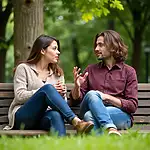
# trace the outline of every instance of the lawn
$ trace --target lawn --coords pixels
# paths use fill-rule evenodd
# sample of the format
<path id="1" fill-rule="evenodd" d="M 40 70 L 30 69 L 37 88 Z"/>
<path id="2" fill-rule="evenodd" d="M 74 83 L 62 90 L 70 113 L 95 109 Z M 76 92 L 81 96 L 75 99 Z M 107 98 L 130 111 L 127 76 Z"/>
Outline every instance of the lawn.
<path id="1" fill-rule="evenodd" d="M 55 136 L 45 136 L 28 138 L 18 137 L 6 137 L 4 136 L 0 137 L 0 150 L 149 150 L 150 148 L 150 134 L 143 134 L 135 132 L 127 134 L 125 134 L 121 137 L 107 136 L 109 135 L 97 136 L 94 135 L 90 136 L 86 136 L 80 137 L 82 136 L 76 136 L 59 138 Z"/>

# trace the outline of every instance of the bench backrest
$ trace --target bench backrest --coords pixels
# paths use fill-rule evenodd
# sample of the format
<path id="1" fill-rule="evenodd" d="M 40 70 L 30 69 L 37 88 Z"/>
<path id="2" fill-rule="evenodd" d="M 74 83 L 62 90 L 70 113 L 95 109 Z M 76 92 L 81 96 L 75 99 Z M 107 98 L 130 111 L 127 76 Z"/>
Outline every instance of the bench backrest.
<path id="1" fill-rule="evenodd" d="M 138 94 L 139 104 L 138 109 L 134 115 L 134 123 L 141 124 L 150 124 L 150 84 L 146 84 L 142 83 L 140 84 L 138 84 Z M 8 111 L 10 104 L 12 101 L 14 97 L 13 84 L 14 83 L 0 83 L 0 129 L 2 129 L 7 123 L 8 125 L 8 119 L 7 114 L 8 116 Z M 73 87 L 73 84 L 71 83 L 67 83 L 67 96 L 69 101 L 69 93 Z M 72 109 L 77 115 L 79 111 L 79 107 L 77 105 L 76 107 L 72 107 Z"/>

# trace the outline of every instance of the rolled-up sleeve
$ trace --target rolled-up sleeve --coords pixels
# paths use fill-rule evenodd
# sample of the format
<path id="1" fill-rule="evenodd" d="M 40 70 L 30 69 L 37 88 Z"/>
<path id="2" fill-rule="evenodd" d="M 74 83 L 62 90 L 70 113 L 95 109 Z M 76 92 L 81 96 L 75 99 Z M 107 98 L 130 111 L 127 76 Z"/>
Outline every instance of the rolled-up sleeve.
<path id="1" fill-rule="evenodd" d="M 136 109 L 137 111 L 138 103 L 138 83 L 136 73 L 134 69 L 132 68 L 127 74 L 127 80 L 125 89 L 124 93 L 125 97 L 124 99 L 120 99 L 122 104 L 122 109 L 128 113 L 131 114 L 131 113 L 135 113 Z"/>

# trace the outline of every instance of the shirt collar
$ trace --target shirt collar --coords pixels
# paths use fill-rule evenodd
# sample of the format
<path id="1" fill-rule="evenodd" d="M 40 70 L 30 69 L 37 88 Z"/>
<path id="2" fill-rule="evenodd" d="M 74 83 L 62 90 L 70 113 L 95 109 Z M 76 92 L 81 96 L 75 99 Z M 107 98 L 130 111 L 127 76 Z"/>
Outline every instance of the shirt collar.
<path id="1" fill-rule="evenodd" d="M 29 64 L 28 62 L 28 66 L 38 74 L 38 72 L 35 64 Z M 53 73 L 53 71 L 51 69 L 49 75 L 50 77 Z"/>
<path id="2" fill-rule="evenodd" d="M 114 65 L 121 69 L 123 68 L 124 64 L 124 62 L 122 61 L 117 63 Z"/>
<path id="3" fill-rule="evenodd" d="M 117 62 L 113 67 L 113 68 L 116 67 L 120 69 L 122 69 L 122 68 L 124 64 L 124 62 L 122 60 L 121 62 Z M 98 66 L 101 68 L 106 66 L 104 62 L 105 61 L 102 61 L 98 63 Z"/>

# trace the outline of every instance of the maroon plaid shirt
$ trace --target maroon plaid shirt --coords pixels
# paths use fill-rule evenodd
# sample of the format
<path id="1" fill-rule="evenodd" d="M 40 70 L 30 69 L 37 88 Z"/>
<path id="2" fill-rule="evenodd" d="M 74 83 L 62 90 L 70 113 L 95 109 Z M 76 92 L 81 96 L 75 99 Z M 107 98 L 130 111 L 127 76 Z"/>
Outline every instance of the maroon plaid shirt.
<path id="1" fill-rule="evenodd" d="M 117 64 L 113 66 L 111 70 L 109 70 L 105 64 L 101 62 L 101 63 L 90 65 L 85 69 L 84 73 L 87 72 L 88 72 L 88 76 L 86 82 L 83 83 L 81 87 L 81 94 L 80 99 L 83 99 L 84 96 L 88 91 L 93 90 L 98 90 L 106 94 L 109 94 L 116 97 L 120 99 L 122 104 L 122 108 L 121 109 L 131 115 L 135 112 L 138 106 L 137 91 L 137 86 L 138 84 L 135 69 L 130 66 L 126 64 L 123 62 L 117 63 Z"/>

